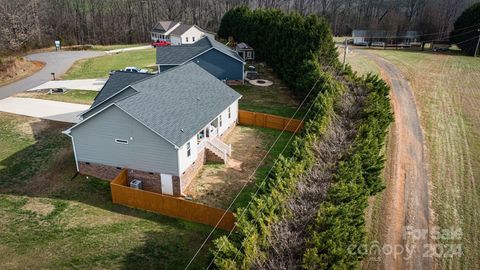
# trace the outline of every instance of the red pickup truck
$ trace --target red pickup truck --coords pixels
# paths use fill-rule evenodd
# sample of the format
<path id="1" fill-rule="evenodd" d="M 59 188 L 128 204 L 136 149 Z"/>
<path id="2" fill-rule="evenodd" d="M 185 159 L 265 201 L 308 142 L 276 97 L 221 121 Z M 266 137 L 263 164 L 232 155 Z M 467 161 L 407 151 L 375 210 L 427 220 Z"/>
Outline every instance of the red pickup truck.
<path id="1" fill-rule="evenodd" d="M 171 42 L 162 40 L 158 40 L 160 41 L 155 41 L 150 44 L 154 47 L 158 47 L 169 46 L 171 45 Z"/>

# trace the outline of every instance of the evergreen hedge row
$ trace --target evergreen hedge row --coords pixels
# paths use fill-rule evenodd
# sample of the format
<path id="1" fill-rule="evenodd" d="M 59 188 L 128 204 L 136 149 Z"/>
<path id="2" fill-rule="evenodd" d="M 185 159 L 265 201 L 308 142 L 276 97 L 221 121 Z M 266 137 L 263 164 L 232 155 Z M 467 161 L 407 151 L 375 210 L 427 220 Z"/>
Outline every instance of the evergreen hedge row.
<path id="1" fill-rule="evenodd" d="M 264 61 L 273 68 L 275 72 L 289 87 L 296 95 L 302 97 L 306 95 L 318 76 L 313 66 L 317 64 L 311 61 L 314 59 L 324 66 L 330 66 L 334 68 L 340 68 L 338 56 L 328 23 L 324 19 L 314 15 L 302 16 L 297 13 L 290 13 L 286 14 L 277 9 L 260 9 L 252 10 L 245 6 L 240 6 L 225 13 L 222 19 L 218 34 L 222 38 L 234 37 L 237 42 L 246 42 L 255 49 L 256 58 Z"/>
<path id="2" fill-rule="evenodd" d="M 363 111 L 362 120 L 353 146 L 347 158 L 341 162 L 333 184 L 328 191 L 328 200 L 321 205 L 318 212 L 315 225 L 310 228 L 311 237 L 308 242 L 309 247 L 304 255 L 304 269 L 349 269 L 358 268 L 359 261 L 363 258 L 364 254 L 357 249 L 365 240 L 364 212 L 368 204 L 368 197 L 375 194 L 383 189 L 383 181 L 380 175 L 384 165 L 384 158 L 381 154 L 388 128 L 393 119 L 390 103 L 388 85 L 376 76 L 368 75 L 364 81 L 364 87 L 368 87 L 370 91 Z"/>
<path id="3" fill-rule="evenodd" d="M 332 74 L 340 72 L 340 64 L 328 26 L 324 21 L 316 16 L 303 17 L 295 13 L 285 14 L 277 10 L 258 9 L 253 11 L 246 7 L 238 7 L 227 12 L 222 20 L 219 32 L 220 37 L 234 36 L 237 41 L 245 41 L 255 48 L 256 56 L 266 61 L 297 95 L 305 96 L 318 79 L 318 82 L 308 106 L 312 106 L 306 118 L 303 132 L 292 141 L 293 150 L 289 157 L 280 156 L 276 161 L 273 169 L 264 185 L 260 183 L 260 192 L 246 209 L 242 208 L 237 209 L 237 227 L 230 237 L 222 236 L 214 241 L 215 266 L 220 269 L 250 269 L 254 261 L 266 259 L 271 225 L 279 221 L 280 217 L 288 212 L 285 202 L 294 195 L 300 177 L 315 163 L 313 147 L 326 131 L 334 113 L 334 103 L 346 89 L 344 84 L 336 80 Z M 367 197 L 383 188 L 379 175 L 383 165 L 383 158 L 379 155 L 386 129 L 391 120 L 390 105 L 388 101 L 388 86 L 376 76 L 368 76 L 364 80 L 357 77 L 348 67 L 342 74 L 347 80 L 373 89 L 367 100 L 368 105 L 364 112 L 364 120 L 348 159 L 341 163 L 335 183 L 329 193 L 329 200 L 320 207 L 316 224 L 311 229 L 312 240 L 304 257 L 304 267 L 311 268 L 347 265 L 350 260 L 357 262 L 359 258 L 346 253 L 344 246 L 354 240 L 359 243 L 364 241 L 364 212 Z M 335 72 L 325 72 L 326 65 Z"/>
<path id="4" fill-rule="evenodd" d="M 314 158 L 313 145 L 325 132 L 329 125 L 334 109 L 334 102 L 345 89 L 343 85 L 334 79 L 330 74 L 321 72 L 317 64 L 317 70 L 320 81 L 318 94 L 314 100 L 301 136 L 297 136 L 292 143 L 293 148 L 291 157 L 280 156 L 276 161 L 272 172 L 264 185 L 260 185 L 260 191 L 243 215 L 244 209 L 240 207 L 237 211 L 237 226 L 230 239 L 223 236 L 215 241 L 215 265 L 221 269 L 250 269 L 254 260 L 265 259 L 268 246 L 268 238 L 270 234 L 270 226 L 278 221 L 287 210 L 285 203 L 295 192 L 298 181 L 301 175 L 307 171 L 315 162 Z"/>

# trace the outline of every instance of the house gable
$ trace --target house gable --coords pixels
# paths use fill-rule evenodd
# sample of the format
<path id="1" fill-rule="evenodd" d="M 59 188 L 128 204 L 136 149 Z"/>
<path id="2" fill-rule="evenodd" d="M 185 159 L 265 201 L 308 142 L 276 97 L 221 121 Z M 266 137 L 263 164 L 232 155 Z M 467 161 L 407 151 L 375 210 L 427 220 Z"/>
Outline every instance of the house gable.
<path id="1" fill-rule="evenodd" d="M 193 62 L 197 64 L 209 72 L 217 78 L 221 80 L 243 80 L 243 63 L 238 61 L 231 57 L 216 49 L 212 49 L 198 56 L 191 60 Z"/>
<path id="2" fill-rule="evenodd" d="M 92 105 L 92 107 L 88 110 L 82 114 L 82 118 L 85 119 L 99 112 L 108 106 L 115 102 L 138 93 L 133 87 L 129 86 L 124 88 L 108 98 L 104 100 L 100 103 L 96 105 Z"/>
<path id="3" fill-rule="evenodd" d="M 74 142 L 76 157 L 79 162 L 89 162 L 124 168 L 124 167 L 149 172 L 160 172 L 175 175 L 179 174 L 177 151 L 175 146 L 154 132 L 125 112 L 113 104 L 112 104 L 95 115 L 71 128 L 69 131 Z"/>

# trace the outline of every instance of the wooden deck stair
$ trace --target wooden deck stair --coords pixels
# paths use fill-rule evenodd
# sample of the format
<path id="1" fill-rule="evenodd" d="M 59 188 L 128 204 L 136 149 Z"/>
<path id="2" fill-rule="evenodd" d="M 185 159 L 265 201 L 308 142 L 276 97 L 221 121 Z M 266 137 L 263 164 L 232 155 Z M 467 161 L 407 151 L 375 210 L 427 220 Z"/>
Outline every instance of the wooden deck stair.
<path id="1" fill-rule="evenodd" d="M 225 163 L 227 162 L 228 158 L 231 154 L 231 145 L 225 143 L 218 138 L 217 137 L 213 137 L 208 140 L 206 140 L 205 144 L 205 148 L 212 153 L 220 158 Z"/>

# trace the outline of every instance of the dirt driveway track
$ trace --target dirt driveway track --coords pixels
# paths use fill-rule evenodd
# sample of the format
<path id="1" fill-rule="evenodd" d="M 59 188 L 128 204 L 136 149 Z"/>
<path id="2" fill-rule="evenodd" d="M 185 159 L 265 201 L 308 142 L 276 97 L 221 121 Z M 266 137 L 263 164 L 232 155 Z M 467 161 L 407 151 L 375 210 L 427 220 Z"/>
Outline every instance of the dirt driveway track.
<path id="1" fill-rule="evenodd" d="M 392 63 L 374 54 L 364 50 L 356 50 L 367 55 L 381 68 L 383 78 L 388 81 L 392 89 L 391 94 L 395 116 L 394 131 L 392 146 L 394 149 L 391 157 L 394 164 L 385 195 L 384 203 L 390 204 L 386 208 L 386 215 L 383 228 L 386 228 L 384 245 L 401 246 L 405 250 L 400 254 L 383 255 L 383 269 L 431 269 L 433 265 L 431 256 L 423 256 L 428 254 L 430 241 L 428 236 L 430 216 L 429 200 L 429 184 L 424 151 L 424 139 L 412 89 L 404 76 Z M 411 255 L 408 254 L 407 249 L 411 251 Z M 413 236 L 413 232 L 419 233 Z"/>
<path id="2" fill-rule="evenodd" d="M 57 77 L 58 77 L 67 71 L 76 61 L 81 59 L 100 56 L 105 54 L 104 52 L 96 51 L 59 51 L 57 52 L 48 52 L 32 54 L 25 57 L 26 59 L 45 63 L 45 66 L 41 70 L 30 76 L 10 84 L 0 87 L 0 99 L 6 98 L 20 92 L 33 88 L 53 79 L 51 73 L 55 73 Z"/>

